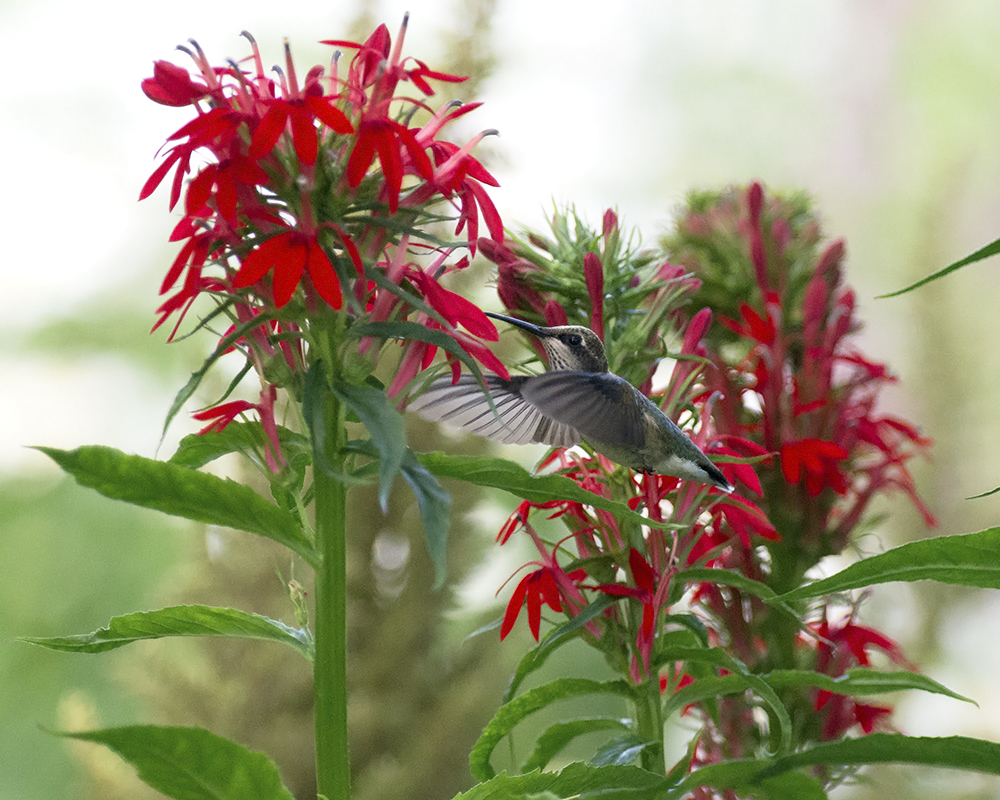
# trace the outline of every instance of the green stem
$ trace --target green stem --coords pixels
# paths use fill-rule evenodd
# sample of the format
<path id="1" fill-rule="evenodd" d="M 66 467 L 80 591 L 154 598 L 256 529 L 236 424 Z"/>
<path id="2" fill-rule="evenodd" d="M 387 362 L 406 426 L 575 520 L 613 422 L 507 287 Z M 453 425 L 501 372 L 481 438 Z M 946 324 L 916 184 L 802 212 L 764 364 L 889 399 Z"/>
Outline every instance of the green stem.
<path id="1" fill-rule="evenodd" d="M 662 714 L 662 703 L 659 687 L 659 677 L 655 674 L 646 679 L 641 685 L 636 688 L 637 694 L 635 703 L 636 709 L 636 732 L 642 741 L 656 743 L 651 747 L 647 747 L 642 750 L 640 761 L 642 767 L 648 771 L 662 774 L 665 770 L 663 740 L 664 730 Z"/>
<path id="2" fill-rule="evenodd" d="M 316 571 L 315 598 L 314 708 L 317 784 L 318 795 L 329 800 L 350 800 L 350 784 L 347 727 L 346 642 L 346 486 L 315 469 L 315 534 L 320 563 Z M 333 470 L 342 470 L 342 453 L 345 442 L 344 409 L 332 394 L 327 393 L 324 411 L 326 426 L 326 451 Z"/>

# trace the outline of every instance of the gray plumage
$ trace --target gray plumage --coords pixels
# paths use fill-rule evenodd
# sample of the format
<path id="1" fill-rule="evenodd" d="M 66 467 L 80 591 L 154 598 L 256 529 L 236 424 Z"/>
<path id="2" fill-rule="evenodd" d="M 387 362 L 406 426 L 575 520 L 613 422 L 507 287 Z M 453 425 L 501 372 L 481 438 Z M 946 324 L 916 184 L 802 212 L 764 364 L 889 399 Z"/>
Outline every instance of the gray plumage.
<path id="1" fill-rule="evenodd" d="M 594 449 L 618 463 L 641 472 L 670 475 L 713 485 L 727 492 L 733 489 L 722 473 L 656 405 L 625 380 L 609 371 L 605 351 L 600 339 L 589 329 L 579 326 L 539 327 L 514 318 L 488 313 L 493 318 L 511 323 L 538 337 L 546 350 L 551 370 L 538 375 L 503 378 L 494 375 L 484 376 L 493 406 L 473 376 L 463 374 L 454 385 L 450 376 L 435 379 L 424 393 L 411 403 L 409 408 L 430 421 L 440 421 L 504 444 L 541 443 L 556 447 L 570 447 L 586 440 Z"/>

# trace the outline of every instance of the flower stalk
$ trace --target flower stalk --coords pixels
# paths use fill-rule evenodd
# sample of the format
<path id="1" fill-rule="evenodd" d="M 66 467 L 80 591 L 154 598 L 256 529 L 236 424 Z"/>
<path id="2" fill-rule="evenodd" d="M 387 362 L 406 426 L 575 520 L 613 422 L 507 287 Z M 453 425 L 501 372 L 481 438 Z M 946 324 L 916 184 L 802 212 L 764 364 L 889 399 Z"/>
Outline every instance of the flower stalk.
<path id="1" fill-rule="evenodd" d="M 315 533 L 319 562 L 315 575 L 314 715 L 317 789 L 319 796 L 332 800 L 348 800 L 350 796 L 350 777 L 347 720 L 346 581 L 346 485 L 318 469 L 314 473 L 315 502 Z M 327 461 L 335 472 L 343 472 L 346 439 L 344 405 L 331 393 L 326 393 L 323 411 L 327 434 L 324 444 Z"/>
<path id="2" fill-rule="evenodd" d="M 142 88 L 151 100 L 169 106 L 192 106 L 193 119 L 169 137 L 163 161 L 143 186 L 140 199 L 149 196 L 172 172 L 170 205 L 185 212 L 171 239 L 184 242 L 163 283 L 158 326 L 176 314 L 177 326 L 198 299 L 214 301 L 217 314 L 233 322 L 206 368 L 231 347 L 242 352 L 261 383 L 259 404 L 244 400 L 221 402 L 195 415 L 206 424 L 200 434 L 222 436 L 237 416 L 256 414 L 262 431 L 265 474 L 279 508 L 294 509 L 303 531 L 312 531 L 315 566 L 314 683 L 317 792 L 329 800 L 348 800 L 350 793 L 347 718 L 346 629 L 346 484 L 361 481 L 372 461 L 379 461 L 380 496 L 384 509 L 405 452 L 405 426 L 389 399 L 402 405 L 412 381 L 442 350 L 457 372 L 460 362 L 477 371 L 476 361 L 506 377 L 506 368 L 482 342 L 498 340 L 497 330 L 479 307 L 447 288 L 447 274 L 465 268 L 477 245 L 480 219 L 494 241 L 503 240 L 503 224 L 485 187 L 498 183 L 470 153 L 487 131 L 460 145 L 441 139 L 442 128 L 480 105 L 417 100 L 405 83 L 430 99 L 436 92 L 429 81 L 455 83 L 466 79 L 437 71 L 402 55 L 406 18 L 394 42 L 383 24 L 364 42 L 325 40 L 336 49 L 330 66 L 296 69 L 288 42 L 277 80 L 266 75 L 257 42 L 247 34 L 253 59 L 213 67 L 201 49 L 185 50 L 195 63 L 196 75 L 167 62 L 158 61 Z M 432 476 L 411 463 L 406 477 L 418 480 L 422 515 L 439 528 L 427 536 L 445 537 L 447 498 Z M 381 357 L 401 343 L 405 348 L 394 380 L 386 391 L 373 374 Z M 345 423 L 349 414 L 366 425 L 370 437 L 349 453 Z M 304 424 L 282 428 L 275 407 L 278 396 L 288 403 L 284 417 Z M 452 208 L 453 233 L 468 240 L 447 241 L 440 226 Z M 341 49 L 355 52 L 345 74 L 339 64 Z M 285 457 L 289 442 L 298 455 L 311 449 L 311 459 Z"/>

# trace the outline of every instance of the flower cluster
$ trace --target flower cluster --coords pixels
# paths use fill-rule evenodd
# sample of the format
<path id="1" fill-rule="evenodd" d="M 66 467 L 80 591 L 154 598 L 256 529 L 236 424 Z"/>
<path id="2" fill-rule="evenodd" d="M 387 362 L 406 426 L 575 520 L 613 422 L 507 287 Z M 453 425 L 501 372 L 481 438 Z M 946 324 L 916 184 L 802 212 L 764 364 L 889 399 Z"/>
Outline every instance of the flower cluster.
<path id="1" fill-rule="evenodd" d="M 714 648 L 757 675 L 776 669 L 806 669 L 836 678 L 853 666 L 868 666 L 870 648 L 880 649 L 896 663 L 905 664 L 898 648 L 887 637 L 848 618 L 828 623 L 826 610 L 776 609 L 762 597 L 794 590 L 824 556 L 843 551 L 875 495 L 904 491 L 930 525 L 935 521 L 917 495 L 907 462 L 930 444 L 909 422 L 878 411 L 878 392 L 893 379 L 886 368 L 861 354 L 851 338 L 858 328 L 852 292 L 841 283 L 842 242 L 820 249 L 820 231 L 802 198 L 765 200 L 763 188 L 756 183 L 744 191 L 697 195 L 665 245 L 663 261 L 623 246 L 615 214 L 607 212 L 600 234 L 556 214 L 550 239 L 538 234 L 480 248 L 498 266 L 498 294 L 510 311 L 535 322 L 587 325 L 605 340 L 612 369 L 655 397 L 666 412 L 686 425 L 695 444 L 714 458 L 737 491 L 730 496 L 667 476 L 635 474 L 589 452 L 555 450 L 544 463 L 599 496 L 625 502 L 648 520 L 645 524 L 577 502 L 522 503 L 501 532 L 501 541 L 523 528 L 540 554 L 510 600 L 500 633 L 507 635 L 526 604 L 530 631 L 538 640 L 543 606 L 569 619 L 589 611 L 579 633 L 638 684 L 655 682 L 669 695 L 697 682 L 730 674 L 721 655 L 712 666 L 670 658 L 677 646 Z M 686 711 L 702 723 L 688 767 L 765 751 L 768 734 L 744 696 L 729 696 L 689 704 Z M 836 738 L 854 729 L 867 733 L 886 720 L 890 709 L 801 686 L 782 695 L 798 743 Z M 562 520 L 571 533 L 552 545 L 529 522 L 534 512 Z M 667 381 L 655 368 L 671 354 L 676 362 Z M 679 344 L 675 353 L 666 351 L 670 335 Z"/>
<path id="2" fill-rule="evenodd" d="M 665 610 L 684 592 L 684 583 L 672 580 L 685 567 L 714 565 L 733 539 L 750 544 L 777 536 L 765 515 L 749 497 L 726 494 L 669 476 L 632 473 L 597 453 L 557 449 L 540 467 L 555 470 L 597 495 L 622 502 L 663 527 L 644 530 L 635 522 L 579 502 L 522 503 L 500 532 L 501 543 L 520 527 L 528 532 L 541 557 L 518 585 L 509 602 L 500 635 L 507 635 L 525 604 L 531 633 L 538 639 L 541 605 L 572 618 L 592 602 L 609 603 L 603 617 L 584 626 L 594 643 L 610 655 L 619 650 L 635 683 L 646 679 L 661 663 L 656 654 Z M 525 242 L 513 239 L 503 245 L 481 243 L 482 252 L 498 265 L 498 294 L 511 312 L 548 324 L 586 324 L 605 341 L 611 370 L 650 393 L 659 361 L 667 355 L 668 331 L 680 339 L 679 359 L 694 358 L 712 314 L 705 312 L 680 335 L 680 307 L 698 284 L 681 269 L 654 261 L 652 253 L 634 250 L 622 236 L 616 215 L 610 210 L 604 215 L 601 233 L 592 233 L 579 220 L 556 214 L 552 221 L 553 240 L 531 233 Z M 761 487 L 746 459 L 765 455 L 760 446 L 738 437 L 720 438 L 703 424 L 690 436 L 705 452 L 730 459 L 719 465 L 730 481 L 759 496 Z M 708 395 L 692 400 L 699 369 L 695 362 L 683 361 L 665 387 L 658 387 L 656 398 L 668 414 L 703 420 Z M 571 535 L 554 546 L 547 545 L 528 521 L 533 510 L 546 510 L 567 525 Z M 634 620 L 620 613 L 610 599 L 632 597 L 639 610 Z M 558 554 L 586 567 L 561 567 Z M 626 644 L 615 637 L 628 630 Z"/>
<path id="3" fill-rule="evenodd" d="M 751 441 L 772 456 L 755 467 L 764 493 L 760 505 L 779 535 L 762 550 L 734 548 L 718 563 L 764 583 L 779 594 L 796 588 L 823 557 L 844 551 L 874 497 L 900 490 L 908 496 L 929 526 L 936 521 L 917 494 L 907 462 L 930 445 L 911 423 L 878 410 L 879 391 L 894 380 L 886 367 L 862 354 L 851 337 L 860 327 L 854 312 L 854 293 L 842 284 L 843 241 L 836 241 L 820 249 L 820 230 L 803 197 L 767 197 L 760 183 L 741 190 L 693 195 L 675 233 L 664 242 L 667 256 L 699 280 L 692 305 L 707 304 L 716 311 L 716 324 L 706 330 L 700 354 L 714 365 L 704 371 L 704 388 L 719 398 L 712 411 L 717 435 Z M 898 648 L 881 634 L 848 621 L 832 626 L 823 619 L 812 626 L 814 637 L 798 637 L 797 622 L 736 588 L 706 584 L 699 590 L 702 607 L 711 617 L 723 643 L 754 670 L 806 667 L 837 678 L 848 667 L 869 663 L 857 646 L 843 647 L 860 632 L 902 664 Z M 867 734 L 890 710 L 861 704 L 841 695 L 804 693 L 784 698 L 804 735 L 815 740 L 835 738 L 856 727 Z M 755 741 L 754 722 L 742 704 L 726 700 L 720 714 L 729 721 L 726 731 L 717 730 L 710 751 L 728 752 L 725 741 Z M 831 652 L 854 654 L 851 662 Z"/>
<path id="4" fill-rule="evenodd" d="M 842 551 L 875 495 L 903 491 L 931 526 L 935 519 L 918 496 L 906 462 L 931 444 L 910 422 L 877 410 L 880 390 L 895 381 L 887 367 L 861 354 L 851 337 L 861 327 L 856 318 L 854 292 L 842 284 L 841 265 L 846 248 L 838 239 L 817 254 L 818 228 L 800 199 L 766 198 L 762 186 L 755 183 L 744 192 L 692 198 L 690 213 L 678 223 L 678 231 L 667 243 L 669 254 L 701 280 L 694 304 L 728 298 L 717 310 L 719 324 L 707 333 L 706 343 L 717 369 L 707 371 L 708 387 L 723 397 L 713 411 L 718 429 L 752 439 L 780 457 L 766 470 L 771 518 L 779 525 L 792 509 L 809 509 L 804 524 L 795 523 L 795 541 L 811 564 L 823 556 Z M 733 260 L 721 260 L 719 253 L 739 253 Z M 727 294 L 737 286 L 745 288 L 742 295 Z"/>
<path id="5" fill-rule="evenodd" d="M 176 315 L 174 333 L 197 298 L 209 296 L 232 324 L 219 349 L 241 349 L 262 380 L 261 403 L 238 406 L 231 403 L 201 413 L 219 431 L 237 414 L 253 409 L 273 432 L 274 386 L 295 390 L 310 353 L 330 347 L 329 331 L 336 328 L 339 340 L 352 340 L 357 358 L 351 363 L 361 379 L 374 368 L 380 342 L 402 340 L 407 349 L 390 394 L 397 394 L 443 347 L 453 364 L 477 362 L 505 376 L 505 368 L 482 342 L 497 340 L 497 330 L 480 309 L 443 285 L 442 277 L 469 264 L 454 254 L 461 247 L 475 253 L 482 220 L 492 240 L 503 241 L 503 224 L 486 189 L 498 183 L 470 152 L 488 130 L 460 146 L 439 138 L 443 128 L 481 104 L 442 103 L 436 108 L 399 92 L 405 82 L 426 98 L 435 96 L 431 81 L 456 82 L 463 78 L 431 70 L 424 62 L 401 57 L 406 21 L 394 42 L 383 24 L 364 43 L 330 40 L 331 62 L 299 72 L 285 43 L 285 66 L 267 75 L 256 42 L 247 34 L 252 53 L 247 64 L 212 65 L 195 42 L 186 51 L 196 66 L 195 73 L 161 60 L 141 86 L 149 98 L 164 105 L 193 108 L 197 115 L 167 138 L 163 160 L 141 189 L 140 200 L 169 178 L 171 210 L 179 204 L 183 214 L 170 239 L 183 243 L 163 282 L 157 327 Z M 449 217 L 447 207 L 454 209 L 454 235 L 464 239 L 447 245 L 427 227 Z M 275 469 L 282 459 L 276 435 L 269 442 L 267 463 Z M 341 62 L 341 49 L 355 51 L 345 70 Z"/>

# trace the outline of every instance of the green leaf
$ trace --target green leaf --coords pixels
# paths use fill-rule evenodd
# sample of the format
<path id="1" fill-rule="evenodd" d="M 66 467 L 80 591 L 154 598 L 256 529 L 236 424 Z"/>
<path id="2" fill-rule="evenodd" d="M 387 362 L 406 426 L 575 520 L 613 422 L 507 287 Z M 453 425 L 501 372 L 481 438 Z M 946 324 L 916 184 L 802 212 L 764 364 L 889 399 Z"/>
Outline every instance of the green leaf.
<path id="1" fill-rule="evenodd" d="M 415 322 L 400 321 L 396 322 L 377 322 L 352 325 L 346 333 L 353 338 L 371 337 L 381 339 L 400 339 L 422 341 L 440 348 L 456 358 L 467 367 L 481 384 L 481 371 L 476 361 L 458 344 L 456 340 L 441 330 L 430 328 Z M 438 316 L 436 311 L 430 308 L 429 313 L 433 316 Z M 419 298 L 416 298 L 416 305 L 424 305 Z"/>
<path id="2" fill-rule="evenodd" d="M 720 647 L 691 647 L 670 645 L 656 651 L 656 664 L 661 665 L 673 662 L 694 662 L 703 663 L 738 674 L 749 675 L 746 665 L 732 657 Z"/>
<path id="3" fill-rule="evenodd" d="M 132 455 L 105 446 L 85 446 L 69 451 L 43 447 L 36 448 L 49 456 L 82 485 L 96 490 L 105 496 L 199 522 L 238 529 L 272 539 L 288 547 L 315 567 L 315 555 L 312 546 L 303 533 L 295 516 L 265 499 L 243 484 L 169 463 Z"/>
<path id="4" fill-rule="evenodd" d="M 309 368 L 305 377 L 303 389 L 302 414 L 309 432 L 314 466 L 327 476 L 338 478 L 327 456 L 326 449 L 326 428 L 325 399 L 328 388 L 325 377 L 325 369 L 322 360 L 316 360 Z"/>
<path id="5" fill-rule="evenodd" d="M 820 781 L 813 777 L 800 772 L 785 771 L 775 775 L 766 774 L 770 762 L 750 759 L 713 764 L 696 770 L 682 780 L 668 796 L 672 798 L 688 798 L 692 790 L 699 787 L 712 787 L 719 790 L 732 789 L 740 795 L 760 800 L 826 800 L 827 796 Z"/>
<path id="6" fill-rule="evenodd" d="M 417 458 L 433 473 L 440 477 L 454 478 L 478 485 L 502 489 L 518 497 L 534 502 L 543 502 L 551 500 L 565 500 L 595 507 L 647 526 L 667 528 L 679 527 L 674 524 L 659 524 L 630 509 L 627 504 L 610 500 L 582 488 L 568 477 L 559 475 L 533 475 L 520 465 L 502 458 L 479 456 L 451 455 L 439 452 L 417 454 Z"/>
<path id="7" fill-rule="evenodd" d="M 574 739 L 583 735 L 606 730 L 629 731 L 629 726 L 620 719 L 607 717 L 598 717 L 572 720 L 567 722 L 555 723 L 540 735 L 536 743 L 535 750 L 522 767 L 522 772 L 529 772 L 535 769 L 544 769 L 557 754 Z"/>
<path id="8" fill-rule="evenodd" d="M 84 732 L 56 732 L 59 736 L 106 745 L 137 769 L 139 777 L 151 787 L 176 800 L 294 800 L 292 794 L 282 785 L 277 767 L 264 755 L 200 728 L 145 726 L 128 726 Z"/>
<path id="9" fill-rule="evenodd" d="M 899 734 L 876 733 L 856 738 L 818 744 L 810 749 L 775 760 L 773 765 L 762 771 L 760 778 L 800 767 L 824 764 L 844 766 L 856 766 L 879 763 L 904 763 L 967 770 L 1000 776 L 1000 744 L 964 736 L 942 737 L 911 737 Z"/>
<path id="10" fill-rule="evenodd" d="M 449 494 L 436 479 L 414 456 L 407 448 L 402 463 L 402 474 L 414 493 L 417 501 L 428 550 L 435 568 L 435 580 L 433 588 L 437 589 L 443 586 L 447 573 L 447 540 L 448 536 L 451 499 Z"/>
<path id="11" fill-rule="evenodd" d="M 359 386 L 336 380 L 333 385 L 333 391 L 358 417 L 367 430 L 371 440 L 379 453 L 379 501 L 383 513 L 388 513 L 388 500 L 395 477 L 400 472 L 407 449 L 404 417 L 390 403 L 385 393 L 370 386 Z"/>
<path id="12" fill-rule="evenodd" d="M 788 712 L 775 692 L 760 676 L 741 672 L 734 672 L 724 676 L 698 677 L 690 684 L 680 689 L 664 702 L 664 718 L 668 718 L 671 714 L 689 704 L 712 700 L 719 697 L 742 693 L 749 689 L 760 699 L 771 720 L 772 736 L 778 740 L 778 752 L 783 752 L 790 748 L 792 724 Z"/>
<path id="13" fill-rule="evenodd" d="M 613 739 L 597 751 L 591 761 L 595 766 L 628 765 L 633 763 L 646 748 L 657 746 L 650 742 L 645 741 L 632 732 Z"/>
<path id="14" fill-rule="evenodd" d="M 766 600 L 772 600 L 777 594 L 767 585 L 738 573 L 719 568 L 689 568 L 678 571 L 673 580 L 688 583 L 709 583 L 734 587 L 746 593 L 751 594 Z"/>
<path id="15" fill-rule="evenodd" d="M 910 690 L 919 690 L 947 696 L 959 700 L 975 704 L 972 700 L 948 689 L 941 684 L 923 675 L 903 670 L 893 671 L 880 671 L 864 667 L 855 667 L 847 670 L 844 675 L 836 678 L 810 671 L 789 669 L 775 670 L 761 676 L 771 687 L 778 689 L 789 687 L 809 686 L 845 695 L 861 696 Z"/>
<path id="16" fill-rule="evenodd" d="M 938 537 L 909 543 L 853 564 L 833 576 L 813 582 L 777 597 L 777 601 L 791 602 L 888 582 L 930 579 L 950 584 L 984 588 L 1000 589 L 1000 560 L 996 557 L 1000 549 L 1000 527 L 969 534 Z"/>
<path id="17" fill-rule="evenodd" d="M 664 796 L 667 783 L 664 777 L 633 766 L 608 766 L 600 767 L 577 762 L 569 765 L 560 772 L 532 772 L 524 775 L 510 776 L 505 773 L 456 796 L 453 800 L 537 800 L 541 798 L 599 798 L 603 800 L 655 800 Z"/>
<path id="18" fill-rule="evenodd" d="M 619 600 L 607 595 L 601 595 L 570 620 L 551 630 L 543 639 L 540 644 L 528 652 L 521 660 L 505 692 L 502 702 L 507 703 L 513 698 L 524 679 L 544 664 L 550 654 L 564 644 L 575 638 L 577 633 L 589 622 L 602 614 L 608 608 Z"/>
<path id="19" fill-rule="evenodd" d="M 766 762 L 750 759 L 713 764 L 694 771 L 674 787 L 670 796 L 680 797 L 700 786 L 732 788 L 744 794 L 750 786 L 767 787 L 773 778 L 800 768 L 820 765 L 855 767 L 878 763 L 900 763 L 965 770 L 1000 776 L 1000 744 L 967 737 L 910 737 L 899 734 L 872 733 L 864 736 L 817 744 L 810 748 Z M 772 797 L 784 799 L 795 795 L 764 795 L 768 800 Z"/>
<path id="20" fill-rule="evenodd" d="M 187 605 L 170 607 L 148 612 L 138 612 L 112 618 L 108 626 L 89 633 L 59 637 L 20 637 L 16 640 L 43 646 L 49 649 L 71 652 L 96 653 L 117 648 L 140 640 L 190 636 L 214 636 L 275 641 L 290 645 L 308 658 L 312 658 L 312 643 L 311 634 L 267 617 L 227 608 Z"/>
<path id="21" fill-rule="evenodd" d="M 175 452 L 167 462 L 192 469 L 197 469 L 227 454 L 262 451 L 266 445 L 266 437 L 259 422 L 241 422 L 235 421 L 228 424 L 224 430 L 207 432 L 203 434 L 191 434 L 182 438 Z M 303 435 L 278 425 L 279 442 L 287 459 L 290 451 L 295 454 L 308 450 L 308 439 Z"/>
<path id="22" fill-rule="evenodd" d="M 497 744 L 525 717 L 559 700 L 591 694 L 604 693 L 632 697 L 634 693 L 633 688 L 625 681 L 602 682 L 579 678 L 562 678 L 532 689 L 500 707 L 474 746 L 470 755 L 470 767 L 477 780 L 486 781 L 496 775 L 490 763 L 490 757 Z"/>
<path id="23" fill-rule="evenodd" d="M 820 780 L 800 772 L 787 772 L 777 776 L 764 778 L 755 785 L 745 788 L 745 792 L 754 800 L 829 800 Z"/>
<path id="24" fill-rule="evenodd" d="M 913 290 L 942 277 L 965 266 L 995 255 L 1000 254 L 1000 239 L 997 239 L 969 255 L 918 281 L 902 289 L 886 294 L 877 296 L 881 299 L 896 296 Z"/>
<path id="25" fill-rule="evenodd" d="M 447 571 L 446 567 L 447 545 L 451 499 L 448 493 L 437 480 L 416 458 L 407 447 L 402 461 L 401 472 L 416 497 L 429 553 L 435 568 L 435 589 L 440 588 L 446 579 Z M 351 449 L 377 459 L 378 454 L 372 442 L 362 440 L 355 440 L 350 443 Z"/>
<path id="26" fill-rule="evenodd" d="M 778 752 L 786 751 L 791 745 L 792 724 L 787 710 L 774 690 L 762 676 L 750 673 L 745 665 L 718 647 L 697 648 L 670 646 L 657 651 L 655 662 L 656 666 L 675 661 L 687 663 L 701 663 L 726 670 L 732 674 L 723 676 L 711 675 L 700 675 L 688 668 L 688 672 L 695 678 L 694 682 L 676 692 L 664 701 L 664 718 L 690 703 L 714 701 L 717 697 L 744 692 L 749 689 L 760 699 L 771 720 L 772 737 L 776 739 Z"/>

